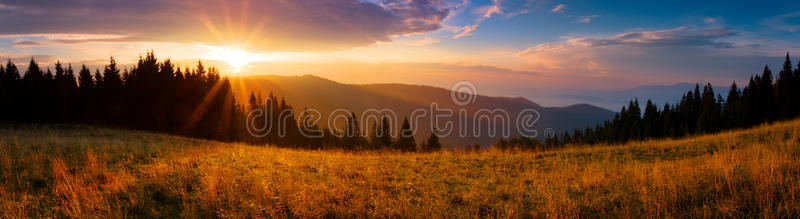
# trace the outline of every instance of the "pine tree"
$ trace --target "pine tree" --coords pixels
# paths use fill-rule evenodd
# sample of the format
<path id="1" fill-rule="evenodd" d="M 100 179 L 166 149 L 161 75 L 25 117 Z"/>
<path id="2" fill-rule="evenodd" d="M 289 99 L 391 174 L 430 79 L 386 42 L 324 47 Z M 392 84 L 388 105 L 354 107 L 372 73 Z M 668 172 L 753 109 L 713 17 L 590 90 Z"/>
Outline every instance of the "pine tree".
<path id="1" fill-rule="evenodd" d="M 779 73 L 776 85 L 777 114 L 782 117 L 784 116 L 788 117 L 790 114 L 794 114 L 792 105 L 792 102 L 796 102 L 800 99 L 792 94 L 793 75 L 793 71 L 789 55 L 787 52 L 784 64 L 782 69 Z"/>
<path id="2" fill-rule="evenodd" d="M 10 88 L 12 86 L 16 86 L 19 82 L 20 84 L 20 74 L 18 69 L 15 64 L 10 61 L 10 59 L 9 59 L 6 64 L 4 77 L 3 81 L 5 89 L 6 88 Z"/>
<path id="3" fill-rule="evenodd" d="M 87 67 L 86 65 L 82 65 L 81 69 L 79 72 L 78 80 L 81 91 L 87 91 L 93 89 L 95 84 L 94 85 L 94 80 L 90 71 Z"/>
<path id="4" fill-rule="evenodd" d="M 703 133 L 716 132 L 717 130 L 716 124 L 718 123 L 719 106 L 717 105 L 717 101 L 715 98 L 715 94 L 712 85 L 709 83 L 704 87 L 701 99 L 701 105 L 700 116 L 698 120 L 697 133 Z"/>
<path id="5" fill-rule="evenodd" d="M 441 149 L 441 144 L 440 144 L 438 135 L 434 132 L 432 131 L 430 136 L 427 140 L 426 146 L 425 150 L 429 152 L 436 151 L 440 151 Z"/>
<path id="6" fill-rule="evenodd" d="M 117 66 L 116 60 L 112 56 L 110 59 L 109 65 L 106 65 L 102 76 L 104 88 L 109 92 L 115 92 L 122 88 L 122 82 L 120 73 L 120 69 Z"/>
<path id="7" fill-rule="evenodd" d="M 404 118 L 399 137 L 397 141 L 397 145 L 399 150 L 406 151 L 412 151 L 416 150 L 416 143 L 414 139 L 412 130 L 410 129 L 410 125 L 408 119 Z"/>
<path id="8" fill-rule="evenodd" d="M 728 95 L 726 103 L 724 106 L 722 114 L 725 120 L 724 125 L 725 128 L 736 128 L 742 125 L 742 121 L 740 117 L 742 116 L 742 108 L 741 92 L 738 88 L 735 82 L 731 86 Z"/>
<path id="9" fill-rule="evenodd" d="M 94 78 L 95 84 L 94 82 L 94 87 L 98 89 L 102 89 L 104 87 L 103 84 L 103 78 L 99 70 L 97 68 L 95 71 Z"/>
<path id="10" fill-rule="evenodd" d="M 76 82 L 76 77 L 74 73 L 74 70 L 71 64 L 68 64 L 68 67 L 65 73 L 64 79 L 64 83 L 69 91 L 73 92 L 77 90 L 78 86 Z"/>
<path id="11" fill-rule="evenodd" d="M 381 133 L 378 121 L 372 124 L 372 126 L 369 140 L 370 142 L 370 146 L 374 149 L 378 149 L 382 147 L 380 137 Z"/>
<path id="12" fill-rule="evenodd" d="M 44 74 L 43 72 L 33 58 L 32 57 L 29 64 L 28 69 L 22 79 L 24 84 L 28 84 L 30 86 L 34 86 L 39 84 L 43 82 L 44 80 Z"/>
<path id="13" fill-rule="evenodd" d="M 347 121 L 347 124 L 344 135 L 345 141 L 346 146 L 350 149 L 358 149 L 358 147 L 364 145 L 364 139 L 360 131 L 360 126 L 355 113 L 351 111 L 351 114 Z"/>
<path id="14" fill-rule="evenodd" d="M 382 147 L 386 148 L 391 146 L 392 142 L 391 130 L 391 126 L 389 120 L 387 116 L 383 116 L 381 120 L 381 122 L 380 131 L 381 135 L 377 137 L 381 140 L 379 140 L 380 147 Z"/>
<path id="15" fill-rule="evenodd" d="M 764 71 L 761 77 L 761 81 L 759 84 L 758 92 L 759 96 L 759 103 L 758 105 L 764 108 L 762 117 L 766 118 L 768 121 L 772 121 L 777 118 L 775 117 L 776 109 L 776 102 L 772 71 L 766 65 Z"/>
<path id="16" fill-rule="evenodd" d="M 653 104 L 651 100 L 648 99 L 647 104 L 646 102 L 645 110 L 642 123 L 644 124 L 644 136 L 649 137 L 659 137 L 662 131 L 661 129 L 660 119 L 661 119 L 659 114 L 658 109 L 655 104 Z"/>
<path id="17" fill-rule="evenodd" d="M 2 91 L 0 91 L 0 97 L 3 102 L 7 106 L 20 106 L 19 99 L 21 95 L 20 86 L 20 74 L 18 69 L 15 64 L 10 61 L 10 58 L 6 64 L 4 73 L 2 76 L 3 78 L 0 87 L 2 87 Z M 22 107 L 0 107 L 0 114 L 0 120 L 5 119 L 11 119 L 18 118 L 20 109 Z"/>

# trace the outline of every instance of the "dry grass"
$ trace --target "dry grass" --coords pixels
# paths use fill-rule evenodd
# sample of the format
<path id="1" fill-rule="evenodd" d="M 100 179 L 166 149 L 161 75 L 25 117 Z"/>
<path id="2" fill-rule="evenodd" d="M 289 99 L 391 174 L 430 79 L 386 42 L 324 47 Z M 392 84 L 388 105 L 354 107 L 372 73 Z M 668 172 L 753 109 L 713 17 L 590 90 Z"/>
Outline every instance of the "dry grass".
<path id="1" fill-rule="evenodd" d="M 717 216 L 740 217 L 800 217 L 800 119 L 752 129 L 684 139 L 652 141 L 584 148 L 576 146 L 556 151 L 506 153 L 502 152 L 409 154 L 399 153 L 354 153 L 330 151 L 306 151 L 213 142 L 142 132 L 101 129 L 83 126 L 26 126 L 0 129 L 0 217 L 272 217 L 276 216 L 315 217 L 341 216 L 348 217 L 463 217 L 467 216 L 538 217 L 614 216 L 629 217 L 702 217 Z"/>

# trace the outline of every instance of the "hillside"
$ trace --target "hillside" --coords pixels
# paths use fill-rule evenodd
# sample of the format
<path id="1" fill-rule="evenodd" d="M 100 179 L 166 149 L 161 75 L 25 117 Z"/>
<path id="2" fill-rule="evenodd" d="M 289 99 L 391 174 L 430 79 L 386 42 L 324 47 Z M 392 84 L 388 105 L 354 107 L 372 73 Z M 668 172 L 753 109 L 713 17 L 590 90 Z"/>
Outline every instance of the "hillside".
<path id="1" fill-rule="evenodd" d="M 3 125 L 0 133 L 0 217 L 118 217 L 258 217 L 285 216 L 308 217 L 337 216 L 353 217 L 430 216 L 457 217 L 467 215 L 502 216 L 665 217 L 701 217 L 715 215 L 734 217 L 797 217 L 800 213 L 800 119 L 751 129 L 685 139 L 653 141 L 591 147 L 575 146 L 550 152 L 442 152 L 426 154 L 365 152 L 307 151 L 214 142 L 152 133 L 80 126 L 50 125 Z"/>
<path id="2" fill-rule="evenodd" d="M 473 130 L 474 113 L 481 109 L 503 109 L 510 115 L 509 134 L 516 137 L 520 133 L 514 121 L 520 112 L 526 109 L 535 109 L 539 114 L 539 119 L 532 128 L 538 131 L 538 137 L 544 139 L 543 130 L 550 128 L 559 132 L 592 126 L 599 122 L 611 119 L 615 112 L 585 104 L 581 104 L 564 107 L 545 107 L 524 98 L 491 97 L 480 95 L 475 98 L 475 102 L 463 107 L 454 104 L 451 98 L 451 92 L 447 89 L 427 86 L 398 84 L 371 84 L 359 85 L 343 84 L 311 75 L 299 76 L 281 76 L 269 75 L 234 78 L 232 85 L 238 94 L 247 94 L 251 92 L 260 92 L 265 96 L 272 92 L 284 98 L 298 110 L 309 108 L 318 109 L 323 115 L 321 127 L 327 127 L 327 115 L 337 109 L 346 109 L 359 114 L 367 109 L 393 109 L 401 121 L 403 116 L 409 116 L 415 109 L 426 109 L 429 113 L 433 102 L 443 109 L 451 109 L 457 114 L 460 109 L 468 110 L 468 118 L 465 123 L 466 130 Z M 487 135 L 459 137 L 458 132 L 454 130 L 453 134 L 442 139 L 444 145 L 453 148 L 476 143 L 485 147 L 497 142 L 499 134 L 493 137 Z M 430 135 L 430 113 L 427 117 L 420 118 L 416 139 L 419 143 Z M 462 122 L 455 116 L 449 119 L 442 119 L 441 122 L 451 121 L 454 127 L 461 127 Z M 488 133 L 488 125 L 477 128 L 483 133 Z M 239 102 L 246 102 L 242 95 L 239 95 Z M 395 130 L 399 130 L 400 122 L 397 122 Z M 499 125 L 495 127 L 498 131 L 503 129 Z"/>

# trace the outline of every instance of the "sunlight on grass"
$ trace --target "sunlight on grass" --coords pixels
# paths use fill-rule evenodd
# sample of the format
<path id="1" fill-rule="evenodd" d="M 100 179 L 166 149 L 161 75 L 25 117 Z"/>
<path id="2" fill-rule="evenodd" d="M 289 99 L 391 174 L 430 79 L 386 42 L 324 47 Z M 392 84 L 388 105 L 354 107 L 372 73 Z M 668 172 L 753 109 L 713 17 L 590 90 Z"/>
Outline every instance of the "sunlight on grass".
<path id="1" fill-rule="evenodd" d="M 223 143 L 142 132 L 126 131 L 80 126 L 25 125 L 15 128 L 3 127 L 0 145 L 0 217 L 108 217 L 127 216 L 150 217 L 260 217 L 283 216 L 310 217 L 340 216 L 349 217 L 410 217 L 422 215 L 453 217 L 468 215 L 497 216 L 548 216 L 708 217 L 714 215 L 792 217 L 800 212 L 800 120 L 751 129 L 685 139 L 641 142 L 585 148 L 578 145 L 551 152 L 440 152 L 431 154 L 324 151 L 308 151 Z"/>

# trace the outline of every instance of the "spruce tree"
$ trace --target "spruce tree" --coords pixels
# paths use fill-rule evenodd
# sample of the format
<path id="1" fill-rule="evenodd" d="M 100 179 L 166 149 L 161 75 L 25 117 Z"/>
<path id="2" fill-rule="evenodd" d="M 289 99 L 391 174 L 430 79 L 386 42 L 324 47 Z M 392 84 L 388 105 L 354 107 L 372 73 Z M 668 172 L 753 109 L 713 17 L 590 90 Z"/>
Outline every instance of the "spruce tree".
<path id="1" fill-rule="evenodd" d="M 12 84 L 16 84 L 20 82 L 20 74 L 18 69 L 14 63 L 12 63 L 10 59 L 9 59 L 6 64 L 5 71 L 5 76 L 4 74 L 5 79 L 2 81 L 7 85 Z"/>
<path id="2" fill-rule="evenodd" d="M 95 84 L 94 82 L 94 87 L 99 89 L 103 88 L 103 78 L 99 70 L 97 68 L 95 71 L 94 78 Z"/>
<path id="3" fill-rule="evenodd" d="M 3 78 L 0 87 L 2 87 L 2 96 L 1 96 L 4 106 L 19 106 L 19 99 L 21 95 L 20 86 L 20 75 L 19 71 L 14 63 L 12 63 L 9 58 L 6 64 L 4 73 L 2 76 Z M 13 119 L 19 116 L 18 112 L 19 112 L 21 107 L 2 107 L 0 119 Z"/>
<path id="4" fill-rule="evenodd" d="M 416 143 L 414 139 L 412 130 L 410 129 L 410 125 L 408 120 L 409 119 L 405 118 L 404 119 L 399 136 L 397 143 L 398 149 L 404 151 L 412 151 L 416 150 Z"/>
<path id="5" fill-rule="evenodd" d="M 726 103 L 723 110 L 725 128 L 736 128 L 741 126 L 741 118 L 742 114 L 741 103 L 741 93 L 737 86 L 735 82 L 731 86 L 728 95 Z"/>
<path id="6" fill-rule="evenodd" d="M 122 82 L 120 73 L 120 69 L 117 66 L 116 60 L 112 56 L 108 65 L 106 65 L 102 76 L 103 80 L 104 89 L 108 92 L 116 92 L 122 88 Z"/>
<path id="7" fill-rule="evenodd" d="M 429 152 L 436 151 L 440 151 L 441 149 L 441 144 L 440 144 L 438 135 L 434 132 L 432 131 L 430 136 L 427 140 L 426 146 L 425 150 Z"/>
<path id="8" fill-rule="evenodd" d="M 380 128 L 378 122 L 376 122 L 372 124 L 371 129 L 369 141 L 370 141 L 370 146 L 374 149 L 378 149 L 382 147 L 380 136 L 381 134 Z"/>
<path id="9" fill-rule="evenodd" d="M 43 72 L 33 58 L 32 58 L 28 66 L 28 69 L 22 79 L 23 83 L 28 85 L 31 86 L 35 86 L 41 83 L 44 79 L 44 74 Z"/>
<path id="10" fill-rule="evenodd" d="M 387 116 L 383 116 L 381 120 L 380 130 L 381 134 L 379 137 L 380 147 L 390 147 L 392 143 L 391 128 L 392 128 L 390 124 L 389 120 Z"/>
<path id="11" fill-rule="evenodd" d="M 776 111 L 776 101 L 773 82 L 773 77 L 771 69 L 766 65 L 764 71 L 761 77 L 761 81 L 759 84 L 758 98 L 759 102 L 759 106 L 764 108 L 762 117 L 770 121 L 776 119 L 775 115 Z"/>
<path id="12" fill-rule="evenodd" d="M 86 91 L 90 90 L 94 88 L 94 80 L 90 71 L 87 67 L 86 65 L 82 65 L 81 69 L 79 72 L 78 80 L 79 82 L 79 87 L 81 91 Z"/>
<path id="13" fill-rule="evenodd" d="M 799 97 L 795 97 L 792 92 L 794 88 L 792 87 L 793 81 L 793 71 L 789 55 L 787 52 L 784 64 L 782 69 L 779 73 L 776 84 L 776 95 L 777 107 L 776 112 L 779 116 L 784 117 L 789 117 L 790 114 L 794 114 L 792 104 L 792 102 L 797 102 Z"/>

